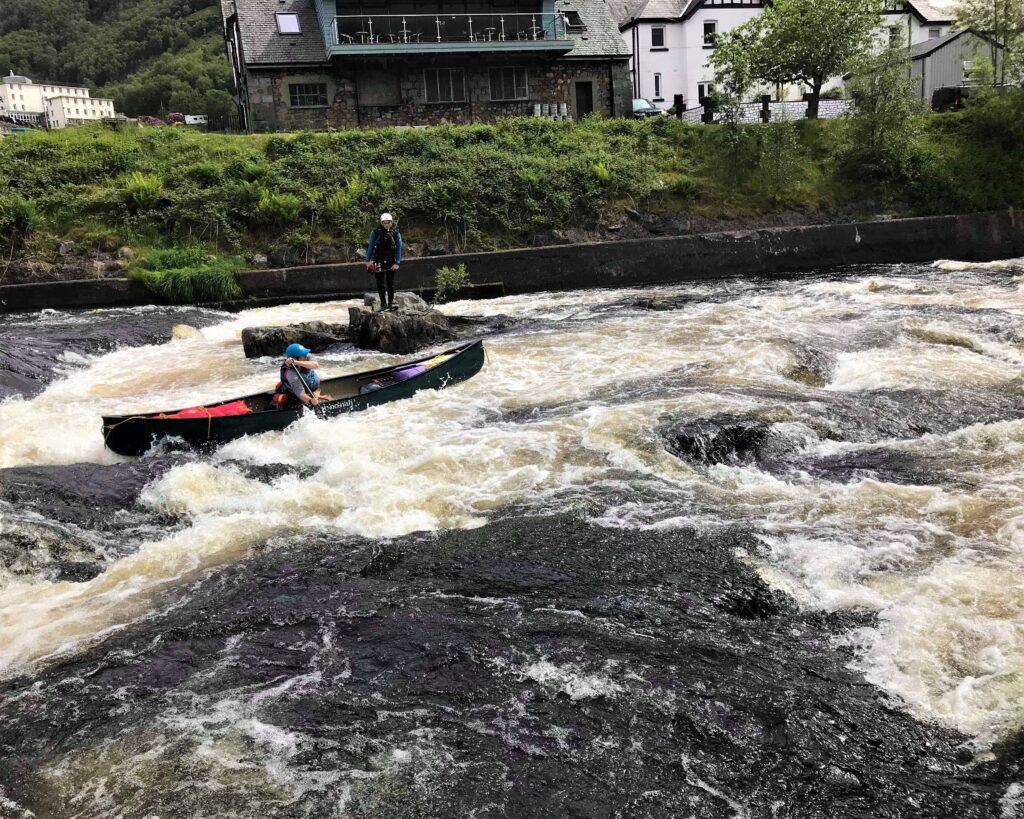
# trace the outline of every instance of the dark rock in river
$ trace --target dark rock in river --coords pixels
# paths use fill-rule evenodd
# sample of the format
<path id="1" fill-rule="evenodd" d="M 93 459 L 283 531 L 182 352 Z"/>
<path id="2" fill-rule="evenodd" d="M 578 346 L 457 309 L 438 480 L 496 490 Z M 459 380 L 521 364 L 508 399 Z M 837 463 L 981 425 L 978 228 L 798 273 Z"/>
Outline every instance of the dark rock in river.
<path id="1" fill-rule="evenodd" d="M 44 312 L 40 314 L 8 316 L 0 328 L 0 400 L 15 395 L 30 397 L 42 391 L 61 369 L 75 366 L 69 360 L 69 354 L 90 355 L 107 352 L 117 348 L 161 343 L 171 340 L 173 327 L 182 323 L 197 327 L 207 326 L 223 319 L 223 313 L 197 308 L 162 308 L 158 310 L 127 310 L 119 309 L 73 313 Z"/>
<path id="2" fill-rule="evenodd" d="M 805 345 L 795 346 L 794 355 L 795 360 L 784 373 L 786 377 L 794 381 L 813 387 L 824 387 L 829 383 L 834 373 L 836 362 L 835 356 L 828 352 Z"/>
<path id="3" fill-rule="evenodd" d="M 269 357 L 282 357 L 287 346 L 293 343 L 299 343 L 316 353 L 321 352 L 339 343 L 345 343 L 348 329 L 345 325 L 318 321 L 311 321 L 277 327 L 252 327 L 242 329 L 241 340 L 246 358 Z"/>
<path id="4" fill-rule="evenodd" d="M 5 519 L 0 531 L 0 566 L 14 575 L 76 581 L 88 580 L 100 573 L 107 562 L 136 548 L 139 529 L 171 523 L 156 515 L 138 510 L 134 505 L 143 488 L 182 460 L 173 458 L 154 459 L 112 465 L 78 464 L 66 466 L 41 466 L 0 469 L 0 508 L 7 507 L 0 519 Z"/>
<path id="5" fill-rule="evenodd" d="M 30 508 L 50 520 L 72 523 L 88 528 L 105 528 L 115 513 L 132 505 L 145 485 L 182 461 L 172 458 L 153 459 L 110 465 L 101 465 L 85 463 L 62 466 L 37 466 L 0 469 L 0 498 L 20 508 Z"/>
<path id="6" fill-rule="evenodd" d="M 963 751 L 964 736 L 916 721 L 850 668 L 851 654 L 835 636 L 870 621 L 864 616 L 798 612 L 734 555 L 757 547 L 741 533 L 646 532 L 595 527 L 576 519 L 512 516 L 479 529 L 403 537 L 390 543 L 301 539 L 208 576 L 181 596 L 156 601 L 163 613 L 139 620 L 99 645 L 32 675 L 0 682 L 0 787 L 8 803 L 44 816 L 103 814 L 100 805 L 116 805 L 124 815 L 324 816 L 344 800 L 350 816 L 607 817 L 729 819 L 884 817 L 888 819 L 987 819 L 1000 815 L 1000 800 L 1020 772 L 1021 747 L 1010 744 L 996 762 L 974 762 Z M 210 764 L 211 750 L 230 755 L 230 765 Z"/>
<path id="7" fill-rule="evenodd" d="M 694 420 L 679 426 L 671 424 L 663 425 L 661 433 L 666 441 L 666 449 L 673 454 L 688 461 L 705 464 L 719 464 L 723 463 L 746 464 L 760 459 L 762 451 L 771 438 L 771 424 L 755 419 L 721 414 L 712 418 Z"/>
<path id="8" fill-rule="evenodd" d="M 452 340 L 456 337 L 446 317 L 438 311 L 401 308 L 395 311 L 383 313 L 350 307 L 348 335 L 350 341 L 359 349 L 373 349 L 392 354 L 409 354 L 436 343 Z"/>

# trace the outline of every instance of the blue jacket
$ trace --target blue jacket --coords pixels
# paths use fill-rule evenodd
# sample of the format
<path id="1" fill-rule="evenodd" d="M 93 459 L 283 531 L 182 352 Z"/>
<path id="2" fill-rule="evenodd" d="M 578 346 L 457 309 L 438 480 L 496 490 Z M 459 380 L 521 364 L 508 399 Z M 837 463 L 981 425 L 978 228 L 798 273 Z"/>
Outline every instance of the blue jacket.
<path id="1" fill-rule="evenodd" d="M 373 254 L 377 240 L 379 228 L 375 228 L 371 232 L 366 253 L 366 262 L 373 261 Z M 396 245 L 395 264 L 401 264 L 402 256 L 402 239 L 399 231 L 393 230 Z"/>

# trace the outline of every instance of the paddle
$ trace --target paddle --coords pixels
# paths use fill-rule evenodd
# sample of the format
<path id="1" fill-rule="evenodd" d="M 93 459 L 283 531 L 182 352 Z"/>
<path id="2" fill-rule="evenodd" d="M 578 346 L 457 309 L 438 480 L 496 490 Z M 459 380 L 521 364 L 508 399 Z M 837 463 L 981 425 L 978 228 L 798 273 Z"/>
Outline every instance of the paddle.
<path id="1" fill-rule="evenodd" d="M 294 362 L 290 365 L 302 384 L 305 391 L 311 399 L 323 400 L 331 400 L 331 396 L 321 396 L 318 398 L 310 388 L 302 374 L 301 369 Z M 318 403 L 315 404 L 311 401 L 309 405 L 312 410 L 319 416 L 318 407 L 319 409 Z"/>

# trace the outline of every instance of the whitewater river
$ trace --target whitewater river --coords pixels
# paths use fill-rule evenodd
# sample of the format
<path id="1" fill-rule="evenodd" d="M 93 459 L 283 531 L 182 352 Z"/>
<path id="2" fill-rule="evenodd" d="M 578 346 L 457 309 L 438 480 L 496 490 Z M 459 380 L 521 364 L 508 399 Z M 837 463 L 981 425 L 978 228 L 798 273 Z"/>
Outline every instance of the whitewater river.
<path id="1" fill-rule="evenodd" d="M 482 373 L 457 387 L 328 421 L 309 416 L 286 431 L 239 440 L 206 455 L 155 452 L 136 462 L 103 449 L 99 415 L 178 407 L 264 389 L 276 379 L 276 362 L 242 357 L 241 328 L 306 320 L 345 321 L 351 302 L 260 308 L 237 314 L 158 309 L 20 315 L 11 321 L 40 339 L 102 325 L 111 343 L 64 352 L 44 389 L 0 405 L 0 816 L 68 817 L 319 816 L 933 816 L 1024 817 L 1024 263 L 884 266 L 792 279 L 534 295 L 446 305 L 445 313 L 474 318 L 489 355 Z M 327 374 L 375 367 L 393 359 L 340 346 L 319 356 Z M 161 322 L 157 343 L 123 343 L 125 327 Z"/>

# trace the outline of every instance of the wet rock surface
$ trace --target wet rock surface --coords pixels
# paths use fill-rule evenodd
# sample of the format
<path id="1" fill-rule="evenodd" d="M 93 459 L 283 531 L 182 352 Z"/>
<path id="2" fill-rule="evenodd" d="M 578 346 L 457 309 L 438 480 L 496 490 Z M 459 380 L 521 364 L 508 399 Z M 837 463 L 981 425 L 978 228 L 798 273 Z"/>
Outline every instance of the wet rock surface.
<path id="1" fill-rule="evenodd" d="M 42 391 L 60 372 L 75 367 L 74 357 L 103 353 L 119 347 L 129 347 L 166 342 L 172 338 L 173 328 L 180 323 L 202 328 L 222 320 L 224 315 L 214 311 L 194 308 L 163 308 L 159 310 L 109 310 L 78 313 L 45 313 L 6 318 L 0 330 L 0 400 L 12 396 L 32 397 Z"/>
<path id="2" fill-rule="evenodd" d="M 735 532 L 603 530 L 572 517 L 532 518 L 512 515 L 477 530 L 410 536 L 389 542 L 320 540 L 272 549 L 207 578 L 181 603 L 34 677 L 0 683 L 0 785 L 13 806 L 48 817 L 115 804 L 125 815 L 322 816 L 335 810 L 343 793 L 351 816 L 664 817 L 996 817 L 1007 788 L 1020 771 L 1021 745 L 1008 743 L 993 763 L 973 763 L 956 733 L 919 723 L 845 666 L 851 657 L 832 640 L 867 616 L 800 613 L 734 556 L 754 544 Z M 105 788 L 87 787 L 102 770 Z"/>
<path id="3" fill-rule="evenodd" d="M 114 465 L 79 464 L 64 466 L 41 466 L 0 469 L 0 567 L 13 575 L 79 582 L 88 580 L 100 573 L 109 561 L 136 549 L 139 537 L 149 532 L 174 526 L 174 521 L 138 507 L 137 500 L 144 487 L 182 460 L 175 458 L 155 458 Z"/>
<path id="4" fill-rule="evenodd" d="M 130 508 L 146 485 L 182 461 L 175 458 L 154 458 L 112 465 L 76 464 L 61 466 L 37 466 L 0 469 L 0 499 L 20 509 L 30 509 L 51 520 L 93 528 L 107 528 L 118 511 Z"/>
<path id="5" fill-rule="evenodd" d="M 343 324 L 312 321 L 277 327 L 247 327 L 242 330 L 241 339 L 246 358 L 268 357 L 282 357 L 286 348 L 293 343 L 301 344 L 315 353 L 322 352 L 338 344 L 347 342 L 348 327 Z"/>
<path id="6" fill-rule="evenodd" d="M 725 415 L 706 419 L 698 419 L 676 427 L 671 426 L 663 429 L 662 434 L 666 441 L 666 449 L 673 454 L 686 460 L 702 464 L 741 463 L 751 463 L 761 459 L 771 436 L 771 425 L 760 420 L 735 416 Z"/>
<path id="7" fill-rule="evenodd" d="M 409 354 L 437 343 L 453 340 L 456 336 L 444 314 L 430 309 L 399 308 L 394 311 L 382 313 L 359 308 L 349 308 L 348 338 L 357 348 L 378 350 L 393 354 Z"/>

